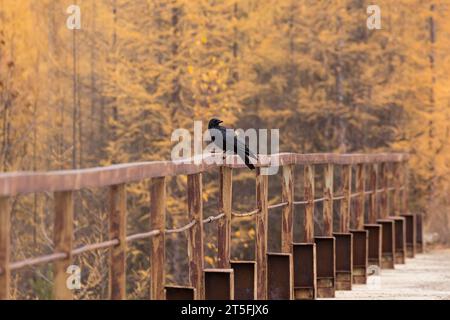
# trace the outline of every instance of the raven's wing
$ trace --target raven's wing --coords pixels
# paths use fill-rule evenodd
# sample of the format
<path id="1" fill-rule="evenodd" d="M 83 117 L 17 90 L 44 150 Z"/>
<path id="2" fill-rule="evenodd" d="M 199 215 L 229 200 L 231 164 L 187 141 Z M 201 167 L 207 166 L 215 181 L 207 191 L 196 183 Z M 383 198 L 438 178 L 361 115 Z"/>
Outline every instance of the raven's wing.
<path id="1" fill-rule="evenodd" d="M 254 159 L 257 160 L 257 156 L 247 147 L 244 140 L 235 135 L 234 134 L 234 138 L 235 152 L 240 155 L 245 155 Z"/>

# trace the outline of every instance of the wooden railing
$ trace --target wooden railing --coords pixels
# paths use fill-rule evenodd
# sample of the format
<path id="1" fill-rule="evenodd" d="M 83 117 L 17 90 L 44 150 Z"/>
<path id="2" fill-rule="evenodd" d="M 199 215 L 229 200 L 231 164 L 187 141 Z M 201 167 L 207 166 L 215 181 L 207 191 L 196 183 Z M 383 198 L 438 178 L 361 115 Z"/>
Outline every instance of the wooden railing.
<path id="1" fill-rule="evenodd" d="M 9 299 L 11 271 L 40 264 L 54 263 L 54 299 L 71 299 L 73 295 L 66 285 L 66 268 L 72 264 L 73 257 L 89 251 L 110 248 L 109 279 L 109 298 L 114 299 L 126 299 L 126 259 L 127 243 L 151 238 L 151 299 L 165 299 L 167 291 L 165 284 L 165 235 L 169 233 L 188 232 L 189 278 L 194 299 L 216 298 L 208 289 L 208 280 L 205 275 L 218 270 L 204 270 L 203 227 L 205 223 L 217 222 L 218 234 L 218 248 L 217 267 L 224 270 L 232 270 L 230 258 L 231 224 L 232 217 L 255 216 L 256 233 L 255 256 L 255 299 L 271 299 L 270 277 L 268 267 L 267 249 L 268 211 L 277 208 L 282 208 L 281 219 L 281 253 L 293 256 L 293 216 L 294 206 L 305 205 L 305 214 L 303 224 L 303 243 L 314 243 L 314 205 L 323 201 L 324 236 L 333 237 L 333 201 L 340 201 L 340 232 L 347 234 L 350 230 L 350 211 L 352 198 L 355 202 L 354 222 L 356 230 L 364 230 L 364 201 L 369 196 L 369 223 L 375 224 L 378 219 L 407 213 L 407 154 L 396 153 L 374 154 L 302 154 L 286 153 L 269 156 L 261 156 L 261 163 L 256 170 L 256 209 L 245 213 L 234 212 L 232 208 L 232 180 L 233 170 L 244 168 L 243 164 L 220 165 L 206 163 L 194 164 L 185 161 L 173 162 L 169 161 L 122 164 L 99 168 L 46 172 L 21 172 L 0 174 L 0 299 Z M 33 257 L 20 261 L 10 261 L 11 250 L 10 199 L 18 195 L 39 192 L 54 192 L 54 254 Z M 109 240 L 76 248 L 73 247 L 73 192 L 85 188 L 105 188 L 109 188 Z M 150 179 L 150 224 L 148 232 L 126 235 L 127 203 L 126 184 L 140 181 Z M 166 176 L 187 175 L 188 209 L 189 224 L 176 229 L 166 229 Z M 203 219 L 202 192 L 202 172 L 220 169 L 219 209 L 217 215 Z M 262 167 L 276 162 L 280 164 L 282 177 L 282 201 L 274 205 L 268 205 L 268 176 L 262 174 Z M 294 166 L 304 166 L 304 199 L 296 200 L 294 196 Z M 314 198 L 315 169 L 316 165 L 324 165 L 324 192 L 322 198 Z M 342 166 L 342 184 L 339 195 L 335 195 L 333 178 L 335 166 Z M 291 277 L 288 298 L 301 297 L 295 291 L 297 280 Z M 356 170 L 356 190 L 352 190 L 352 167 Z M 233 298 L 235 288 L 231 283 L 228 298 Z M 388 201 L 390 191 L 393 195 L 392 207 Z M 369 178 L 369 189 L 365 188 L 366 174 Z"/>

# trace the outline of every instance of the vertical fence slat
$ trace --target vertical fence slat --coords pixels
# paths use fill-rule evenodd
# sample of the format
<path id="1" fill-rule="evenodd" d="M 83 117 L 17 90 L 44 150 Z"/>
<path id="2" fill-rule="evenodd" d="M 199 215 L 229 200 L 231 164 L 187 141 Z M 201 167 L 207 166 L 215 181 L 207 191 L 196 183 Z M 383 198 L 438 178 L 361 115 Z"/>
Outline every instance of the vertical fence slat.
<path id="1" fill-rule="evenodd" d="M 10 276 L 9 266 L 10 256 L 10 232 L 11 228 L 10 221 L 10 202 L 8 197 L 0 197 L 0 267 L 1 271 L 0 276 L 0 300 L 4 300 L 9 298 Z"/>
<path id="2" fill-rule="evenodd" d="M 109 191 L 109 239 L 119 239 L 119 244 L 110 249 L 109 295 L 111 300 L 122 300 L 126 298 L 126 251 L 127 247 L 126 240 L 127 218 L 127 209 L 126 188 L 124 184 L 110 186 Z"/>
<path id="3" fill-rule="evenodd" d="M 397 162 L 393 164 L 393 182 L 394 186 L 393 203 L 393 211 L 395 216 L 399 216 L 401 213 L 401 183 L 400 166 Z"/>
<path id="4" fill-rule="evenodd" d="M 325 198 L 323 206 L 323 217 L 324 235 L 330 237 L 332 236 L 333 232 L 333 194 L 334 168 L 333 164 L 330 163 L 325 166 L 324 173 L 324 198 Z"/>
<path id="5" fill-rule="evenodd" d="M 365 200 L 365 168 L 364 164 L 358 164 L 356 170 L 356 190 L 358 194 L 355 210 L 355 228 L 358 230 L 364 230 Z"/>
<path id="6" fill-rule="evenodd" d="M 224 213 L 224 217 L 218 221 L 218 268 L 230 268 L 230 252 L 231 230 L 232 204 L 232 169 L 227 167 L 220 167 L 220 186 L 219 205 L 219 209 L 220 213 Z"/>
<path id="7" fill-rule="evenodd" d="M 380 203 L 380 218 L 385 218 L 389 216 L 389 212 L 388 191 L 388 164 L 384 162 L 380 164 L 380 185 L 383 191 L 381 192 Z"/>
<path id="8" fill-rule="evenodd" d="M 151 245 L 151 299 L 156 300 L 163 300 L 165 297 L 164 291 L 165 275 L 165 232 L 164 234 L 166 218 L 166 181 L 165 177 L 161 177 L 157 178 L 153 178 L 151 182 L 151 192 L 150 215 L 150 226 L 151 230 L 160 230 L 161 232 L 152 238 Z"/>
<path id="9" fill-rule="evenodd" d="M 348 233 L 350 228 L 350 211 L 351 191 L 352 173 L 352 169 L 351 165 L 343 165 L 342 168 L 342 194 L 344 198 L 342 199 L 340 209 L 340 217 L 341 215 L 340 224 L 340 231 L 344 233 Z"/>
<path id="10" fill-rule="evenodd" d="M 369 166 L 369 176 L 370 180 L 369 183 L 371 192 L 370 195 L 370 204 L 369 219 L 369 223 L 376 223 L 377 217 L 378 219 L 377 212 L 377 164 L 372 164 L 370 165 Z"/>
<path id="11" fill-rule="evenodd" d="M 71 253 L 73 241 L 73 191 L 65 191 L 63 192 L 55 192 L 54 196 L 55 206 L 54 235 L 54 247 L 55 252 L 63 252 L 68 254 L 66 259 L 56 261 L 54 264 L 54 299 L 59 300 L 68 300 L 73 298 L 72 291 L 68 288 L 66 283 L 68 275 L 66 272 L 68 267 L 72 264 L 72 260 Z"/>
<path id="12" fill-rule="evenodd" d="M 281 244 L 281 251 L 284 253 L 292 253 L 293 231 L 293 212 L 294 190 L 294 169 L 292 165 L 286 165 L 282 167 L 282 202 L 287 202 L 287 205 L 283 207 L 282 211 Z"/>
<path id="13" fill-rule="evenodd" d="M 303 241 L 306 243 L 314 243 L 314 165 L 304 165 L 304 201 L 308 201 L 305 205 L 305 216 L 303 222 Z"/>
<path id="14" fill-rule="evenodd" d="M 257 300 L 263 300 L 267 299 L 267 253 L 268 211 L 268 175 L 261 175 L 261 168 L 257 168 L 256 173 L 256 198 L 258 211 L 256 215 L 256 240 L 255 245 L 257 269 Z"/>
<path id="15" fill-rule="evenodd" d="M 403 189 L 402 196 L 401 209 L 403 214 L 407 214 L 409 213 L 408 206 L 408 194 L 409 190 L 408 189 L 409 185 L 408 180 L 408 165 L 406 160 L 402 164 L 403 173 L 402 174 L 402 185 Z"/>
<path id="16" fill-rule="evenodd" d="M 187 183 L 188 189 L 188 207 L 189 221 L 196 221 L 195 225 L 189 229 L 188 240 L 189 271 L 190 283 L 196 290 L 196 299 L 204 300 L 204 291 L 205 287 L 204 282 L 204 259 L 203 236 L 203 224 L 202 185 L 202 173 L 197 173 L 199 174 L 188 175 Z"/>

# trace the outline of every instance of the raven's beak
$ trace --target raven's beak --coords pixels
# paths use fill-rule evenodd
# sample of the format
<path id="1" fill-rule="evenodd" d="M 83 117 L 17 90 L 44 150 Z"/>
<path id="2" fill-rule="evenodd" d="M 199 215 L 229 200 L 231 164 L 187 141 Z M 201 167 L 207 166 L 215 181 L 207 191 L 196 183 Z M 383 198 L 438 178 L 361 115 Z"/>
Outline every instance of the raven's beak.
<path id="1" fill-rule="evenodd" d="M 223 122 L 224 121 L 219 120 L 218 122 L 219 124 Z"/>

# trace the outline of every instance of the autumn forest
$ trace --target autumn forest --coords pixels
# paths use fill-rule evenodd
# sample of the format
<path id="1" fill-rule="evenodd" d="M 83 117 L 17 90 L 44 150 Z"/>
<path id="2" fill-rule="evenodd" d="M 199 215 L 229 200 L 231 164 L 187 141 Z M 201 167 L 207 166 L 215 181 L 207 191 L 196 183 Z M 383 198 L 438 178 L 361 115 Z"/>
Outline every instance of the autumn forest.
<path id="1" fill-rule="evenodd" d="M 443 244 L 450 241 L 450 0 L 335 0 L 331 1 L 295 0 L 0 0 L 0 172 L 41 171 L 95 167 L 121 163 L 170 159 L 172 130 L 179 128 L 193 129 L 194 120 L 202 121 L 205 128 L 209 119 L 216 115 L 232 128 L 280 128 L 280 151 L 304 153 L 319 152 L 379 152 L 396 151 L 409 153 L 410 209 L 425 214 L 426 231 Z M 16 197 L 12 205 L 12 260 L 52 252 L 52 193 Z M 108 224 L 105 189 L 77 191 L 75 199 L 75 237 L 78 245 L 107 239 Z M 99 299 L 107 295 L 107 249 L 79 255 L 76 262 L 85 266 L 82 276 L 87 286 L 75 293 L 79 299 Z M 52 267 L 43 265 L 12 273 L 13 298 L 47 299 L 51 297 Z M 127 294 L 130 299 L 148 298 L 148 242 L 130 245 L 127 257 Z M 128 185 L 128 232 L 141 232 L 148 229 L 148 186 L 146 181 Z M 186 238 L 182 235 L 167 236 L 167 283 L 182 284 L 187 282 Z M 168 183 L 167 224 L 172 227 L 186 223 L 186 177 L 172 177 Z M 252 209 L 255 193 L 252 173 L 244 170 L 236 173 L 233 193 L 236 209 Z M 242 250 L 233 250 L 232 256 L 242 259 L 251 255 L 255 231 L 250 221 L 233 227 L 234 241 Z M 218 173 L 205 174 L 203 195 L 205 216 L 217 214 Z M 205 265 L 214 266 L 217 246 L 213 227 L 205 226 Z M 80 8 L 81 26 L 72 30 L 67 27 L 68 7 L 74 4 Z M 368 6 L 374 4 L 380 8 L 381 28 L 368 29 Z M 274 187 L 270 192 L 270 202 L 279 201 L 280 191 Z M 269 248 L 280 247 L 278 239 L 269 239 Z M 280 229 L 279 222 L 274 220 L 269 228 Z"/>

